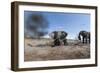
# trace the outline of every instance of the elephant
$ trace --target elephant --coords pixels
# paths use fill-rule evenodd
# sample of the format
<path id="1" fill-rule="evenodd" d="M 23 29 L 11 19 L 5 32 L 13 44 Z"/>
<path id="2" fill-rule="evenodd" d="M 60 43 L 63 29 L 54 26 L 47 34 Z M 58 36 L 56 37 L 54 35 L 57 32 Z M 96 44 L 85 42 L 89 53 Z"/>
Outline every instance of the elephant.
<path id="1" fill-rule="evenodd" d="M 66 40 L 67 35 L 69 34 L 64 31 L 54 31 L 49 34 L 49 35 L 53 40 L 53 45 L 51 46 L 60 46 L 62 44 L 67 45 L 67 38 Z"/>
<path id="2" fill-rule="evenodd" d="M 78 39 L 82 41 L 83 45 L 85 43 L 87 43 L 89 42 L 90 44 L 90 32 L 84 31 L 80 31 L 78 37 Z"/>

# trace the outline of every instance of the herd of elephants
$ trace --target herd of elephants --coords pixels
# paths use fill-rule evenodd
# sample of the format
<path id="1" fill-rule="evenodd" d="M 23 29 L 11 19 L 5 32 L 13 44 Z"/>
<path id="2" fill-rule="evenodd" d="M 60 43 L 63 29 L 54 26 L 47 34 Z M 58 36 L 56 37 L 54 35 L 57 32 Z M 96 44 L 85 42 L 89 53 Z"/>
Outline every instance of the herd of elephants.
<path id="1" fill-rule="evenodd" d="M 68 35 L 68 33 L 64 31 L 54 31 L 49 34 L 49 35 L 53 40 L 53 46 L 59 46 L 63 43 L 65 45 L 69 44 L 68 43 L 66 38 Z M 80 31 L 78 35 L 78 40 L 80 40 L 83 44 L 86 43 L 84 44 L 90 43 L 90 32 L 84 31 Z"/>

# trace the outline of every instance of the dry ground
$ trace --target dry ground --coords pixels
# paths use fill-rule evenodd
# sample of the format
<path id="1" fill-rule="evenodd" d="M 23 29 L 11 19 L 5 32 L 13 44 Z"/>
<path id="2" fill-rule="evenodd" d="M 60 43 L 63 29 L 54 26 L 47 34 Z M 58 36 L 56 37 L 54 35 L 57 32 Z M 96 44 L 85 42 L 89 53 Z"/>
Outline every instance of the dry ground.
<path id="1" fill-rule="evenodd" d="M 72 59 L 81 59 L 90 58 L 90 45 L 88 44 L 83 44 L 78 41 L 72 40 L 68 40 L 68 44 L 67 46 L 61 45 L 62 46 L 51 47 L 52 40 L 50 39 L 25 39 L 25 44 L 24 59 L 26 61 L 40 61 L 53 60 L 57 60 Z"/>

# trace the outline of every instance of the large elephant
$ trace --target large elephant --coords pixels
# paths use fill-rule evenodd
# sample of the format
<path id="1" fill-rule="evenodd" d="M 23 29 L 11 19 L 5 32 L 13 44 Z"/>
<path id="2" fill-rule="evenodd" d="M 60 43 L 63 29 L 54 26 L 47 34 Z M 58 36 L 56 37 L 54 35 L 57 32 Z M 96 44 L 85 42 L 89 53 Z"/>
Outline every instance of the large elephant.
<path id="1" fill-rule="evenodd" d="M 66 40 L 67 35 L 69 34 L 64 31 L 54 31 L 49 34 L 49 35 L 53 40 L 53 46 L 60 46 L 62 44 L 67 45 L 67 38 Z"/>
<path id="2" fill-rule="evenodd" d="M 80 31 L 78 37 L 78 39 L 82 41 L 82 43 L 88 43 L 89 42 L 90 44 L 90 32 L 84 31 Z"/>

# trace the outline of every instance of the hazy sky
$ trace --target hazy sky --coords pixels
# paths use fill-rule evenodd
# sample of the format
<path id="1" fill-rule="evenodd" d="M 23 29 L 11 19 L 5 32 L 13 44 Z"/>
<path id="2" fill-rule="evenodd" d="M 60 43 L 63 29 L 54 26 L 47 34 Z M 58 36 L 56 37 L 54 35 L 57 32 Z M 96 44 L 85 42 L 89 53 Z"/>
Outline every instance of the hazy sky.
<path id="1" fill-rule="evenodd" d="M 45 17 L 49 23 L 49 26 L 47 30 L 48 32 L 49 33 L 56 30 L 57 31 L 58 31 L 62 30 L 67 32 L 68 34 L 68 38 L 75 38 L 79 32 L 79 31 L 83 30 L 90 31 L 90 14 L 82 13 L 68 13 L 54 12 L 43 12 L 29 11 L 25 11 L 24 14 L 24 20 L 26 21 L 30 15 L 35 14 L 42 14 L 44 17 L 45 15 Z M 47 35 L 44 36 L 48 37 L 48 33 Z"/>

